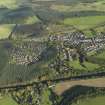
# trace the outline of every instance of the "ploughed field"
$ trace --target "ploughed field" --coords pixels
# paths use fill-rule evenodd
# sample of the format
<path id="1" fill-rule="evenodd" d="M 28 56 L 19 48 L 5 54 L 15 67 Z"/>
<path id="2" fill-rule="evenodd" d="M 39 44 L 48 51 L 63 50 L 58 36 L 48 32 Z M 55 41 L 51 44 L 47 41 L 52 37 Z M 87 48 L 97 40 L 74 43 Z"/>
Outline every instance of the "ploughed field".
<path id="1" fill-rule="evenodd" d="M 73 87 L 78 86 L 82 86 L 95 87 L 105 87 L 105 82 L 104 84 L 105 78 L 104 77 L 102 78 L 93 79 L 79 80 L 73 80 L 65 82 L 58 83 L 55 87 L 54 90 L 56 94 L 61 95 L 62 94 L 67 90 Z"/>

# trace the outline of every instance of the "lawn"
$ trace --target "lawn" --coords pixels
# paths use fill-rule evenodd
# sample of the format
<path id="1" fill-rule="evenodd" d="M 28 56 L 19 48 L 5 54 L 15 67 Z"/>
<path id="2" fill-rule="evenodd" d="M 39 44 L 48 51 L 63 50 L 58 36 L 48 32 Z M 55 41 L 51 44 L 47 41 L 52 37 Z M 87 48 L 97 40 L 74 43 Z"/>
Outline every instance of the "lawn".
<path id="1" fill-rule="evenodd" d="M 10 34 L 13 29 L 14 25 L 3 24 L 5 25 L 0 25 L 0 39 L 4 39 L 9 37 Z"/>
<path id="2" fill-rule="evenodd" d="M 72 18 L 68 18 L 64 19 L 64 23 L 63 21 L 64 25 L 72 25 L 76 27 L 78 29 L 87 29 L 92 28 L 100 24 L 105 22 L 105 16 L 88 16 L 86 17 L 80 17 Z"/>
<path id="3" fill-rule="evenodd" d="M 78 102 L 78 104 L 74 103 L 71 105 L 105 105 L 105 96 L 101 96 L 99 97 L 88 99 L 83 101 L 83 100 Z"/>
<path id="4" fill-rule="evenodd" d="M 5 97 L 1 97 L 0 100 L 0 105 L 19 105 L 9 96 L 3 96 Z"/>

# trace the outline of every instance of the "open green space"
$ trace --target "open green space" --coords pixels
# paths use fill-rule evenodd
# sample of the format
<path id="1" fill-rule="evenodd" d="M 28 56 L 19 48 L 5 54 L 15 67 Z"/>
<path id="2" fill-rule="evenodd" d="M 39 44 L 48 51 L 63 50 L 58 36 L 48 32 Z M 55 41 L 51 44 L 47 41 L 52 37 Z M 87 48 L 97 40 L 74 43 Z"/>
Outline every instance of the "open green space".
<path id="1" fill-rule="evenodd" d="M 13 15 L 14 16 L 9 16 L 5 17 L 2 21 L 3 24 L 23 24 L 21 25 L 26 24 L 33 24 L 39 22 L 39 20 L 36 16 L 32 15 L 34 16 L 26 15 L 27 16 L 23 15 L 25 16 L 19 16 L 19 14 L 17 14 L 18 16 L 17 17 Z"/>
<path id="2" fill-rule="evenodd" d="M 64 25 L 72 25 L 78 29 L 87 29 L 95 27 L 97 25 L 105 22 L 105 16 L 88 16 L 86 17 L 82 17 L 72 18 L 68 18 L 64 19 Z"/>
<path id="3" fill-rule="evenodd" d="M 39 21 L 39 19 L 35 16 L 31 16 L 33 17 L 29 17 L 25 20 L 25 24 L 33 24 Z"/>
<path id="4" fill-rule="evenodd" d="M 104 2 L 105 4 L 105 1 L 103 0 L 98 0 L 100 1 L 97 0 L 96 2 L 92 2 L 91 4 L 91 2 L 85 3 L 75 3 L 75 5 L 73 4 L 68 5 L 60 4 L 55 4 L 51 6 L 51 9 L 61 12 L 70 12 L 83 11 L 105 11 L 104 9 L 105 7 Z M 78 0 L 78 1 L 79 1 L 80 0 Z"/>
<path id="5" fill-rule="evenodd" d="M 100 67 L 98 64 L 90 63 L 91 62 L 86 62 L 82 63 L 84 64 L 84 66 L 80 65 L 79 61 L 77 60 L 70 62 L 70 67 L 71 65 L 74 69 L 83 70 L 93 71 Z"/>
<path id="6" fill-rule="evenodd" d="M 49 90 L 47 89 L 43 91 L 42 98 L 42 105 L 52 105 L 51 100 L 49 99 L 51 94 Z"/>
<path id="7" fill-rule="evenodd" d="M 103 52 L 97 55 L 96 58 L 98 58 L 105 59 L 105 51 L 103 51 Z"/>
<path id="8" fill-rule="evenodd" d="M 19 5 L 17 5 L 17 0 L 1 0 L 0 3 L 1 8 L 2 6 L 10 8 L 15 8 Z"/>
<path id="9" fill-rule="evenodd" d="M 5 25 L 0 25 L 0 39 L 3 39 L 8 38 L 13 29 L 14 25 L 13 25 L 3 24 Z"/>
<path id="10" fill-rule="evenodd" d="M 74 103 L 71 105 L 105 105 L 105 96 L 102 96 L 98 97 L 98 96 L 95 98 L 90 98 L 85 100 L 81 100 L 77 102 L 79 103 Z"/>
<path id="11" fill-rule="evenodd" d="M 0 105 L 18 105 L 10 96 L 6 96 L 2 97 L 1 95 L 0 101 Z"/>

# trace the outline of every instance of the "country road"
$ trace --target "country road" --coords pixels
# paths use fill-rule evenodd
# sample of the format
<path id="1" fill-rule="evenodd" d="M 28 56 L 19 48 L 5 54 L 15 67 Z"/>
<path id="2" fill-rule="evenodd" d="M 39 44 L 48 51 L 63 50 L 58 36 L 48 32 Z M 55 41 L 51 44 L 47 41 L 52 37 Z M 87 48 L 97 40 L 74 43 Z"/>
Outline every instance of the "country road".
<path id="1" fill-rule="evenodd" d="M 85 86 L 98 87 L 105 87 L 105 77 L 101 78 L 92 79 L 80 80 L 72 80 L 63 82 L 56 84 L 56 86 L 54 88 L 54 92 L 58 95 L 60 95 L 65 91 L 73 87 L 78 85 Z"/>

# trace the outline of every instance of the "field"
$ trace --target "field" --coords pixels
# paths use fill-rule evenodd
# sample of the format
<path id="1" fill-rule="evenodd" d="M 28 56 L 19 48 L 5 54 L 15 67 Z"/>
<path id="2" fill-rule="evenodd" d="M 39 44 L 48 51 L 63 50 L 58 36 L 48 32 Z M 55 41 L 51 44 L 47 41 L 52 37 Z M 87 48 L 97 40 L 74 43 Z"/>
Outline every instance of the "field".
<path id="1" fill-rule="evenodd" d="M 35 16 L 31 16 L 33 17 L 29 17 L 25 20 L 25 24 L 33 24 L 39 21 L 39 19 Z"/>
<path id="2" fill-rule="evenodd" d="M 104 9 L 105 7 L 104 2 L 105 4 L 105 1 L 103 0 L 98 1 L 98 0 L 96 1 L 98 2 L 88 3 L 78 3 L 74 5 L 74 4 L 69 5 L 65 5 L 61 4 L 62 5 L 56 4 L 52 5 L 51 8 L 51 9 L 61 12 L 70 12 L 83 11 L 105 11 Z"/>
<path id="3" fill-rule="evenodd" d="M 82 29 L 80 30 L 92 28 L 98 25 L 100 25 L 100 24 L 105 22 L 105 16 L 88 16 L 86 17 L 79 17 L 75 18 L 77 17 L 73 18 L 70 18 L 64 19 L 64 25 L 72 25 L 78 29 Z"/>
<path id="4" fill-rule="evenodd" d="M 79 85 L 80 86 L 84 86 L 97 87 L 105 87 L 104 80 L 105 82 L 105 78 L 96 78 L 98 79 L 94 79 L 80 80 L 74 80 L 73 82 L 73 80 L 65 82 L 58 83 L 55 87 L 54 90 L 56 94 L 60 95 L 64 93 L 65 91 L 71 88 Z"/>
<path id="5" fill-rule="evenodd" d="M 97 96 L 98 97 L 94 98 L 89 99 L 91 98 L 84 100 L 80 101 L 82 100 L 78 101 L 78 104 L 74 103 L 71 105 L 105 105 L 105 96 L 99 96 L 101 97 Z"/>
<path id="6" fill-rule="evenodd" d="M 101 53 L 96 56 L 98 58 L 105 59 L 104 56 L 105 58 L 105 51 Z"/>
<path id="7" fill-rule="evenodd" d="M 74 69 L 83 70 L 93 71 L 101 66 L 97 65 L 99 64 L 96 64 L 88 62 L 84 62 L 85 67 L 81 66 L 78 60 L 70 62 L 70 67 L 71 65 Z"/>
<path id="8" fill-rule="evenodd" d="M 14 89 L 12 94 L 11 94 L 12 90 L 7 92 L 1 90 L 1 94 L 6 94 L 5 96 L 0 96 L 0 105 L 18 105 L 12 98 L 12 97 L 7 95 L 7 94 L 16 95 L 16 99 L 19 98 L 20 105 L 27 105 L 23 103 L 29 104 L 31 100 L 36 101 L 32 104 L 49 105 L 67 105 L 71 102 L 75 102 L 69 105 L 104 105 L 105 96 L 100 96 L 105 94 L 105 77 L 96 78 L 95 73 L 98 75 L 102 74 L 101 72 L 105 71 L 105 51 L 94 51 L 90 53 L 86 54 L 88 52 L 82 51 L 82 48 L 77 48 L 78 41 L 74 46 L 70 41 L 70 46 L 66 48 L 65 44 L 64 46 L 65 41 L 53 41 L 48 40 L 53 36 L 56 38 L 57 35 L 65 36 L 67 35 L 71 35 L 72 32 L 79 35 L 78 32 L 82 33 L 83 32 L 85 36 L 91 37 L 105 34 L 105 0 L 1 0 L 0 3 L 0 87 L 10 86 L 11 88 L 16 85 L 16 90 Z M 17 85 L 27 84 L 29 83 L 33 83 L 33 85 L 25 88 L 19 88 L 19 90 Z M 78 38 L 79 36 L 74 35 L 74 43 Z M 70 80 L 66 81 L 67 77 L 68 78 L 72 77 L 76 80 Z M 73 61 L 69 61 L 69 54 L 73 59 Z M 50 82 L 50 80 L 57 81 L 62 80 L 62 82 L 54 82 Z M 88 78 L 83 79 L 84 73 Z M 90 43 L 85 45 L 87 46 L 94 45 Z M 65 38 L 58 36 L 58 39 Z M 13 32 L 14 26 L 17 26 L 14 31 Z M 95 98 L 90 98 L 93 94 Z M 78 98 L 76 103 L 74 98 Z M 82 79 L 76 79 L 78 76 Z M 81 55 L 84 61 L 82 64 L 82 60 Z M 83 101 L 81 97 L 85 97 Z M 89 79 L 88 74 L 91 75 Z M 24 103 L 20 100 L 23 99 Z M 91 40 L 95 43 L 95 41 Z M 54 83 L 54 87 L 53 87 L 53 83 Z M 53 88 L 49 88 L 52 86 Z M 37 97 L 37 101 L 35 100 Z M 8 36 L 11 35 L 11 37 Z"/>
<path id="9" fill-rule="evenodd" d="M 3 96 L 5 97 L 1 97 L 0 100 L 0 105 L 19 105 L 9 96 Z"/>
<path id="10" fill-rule="evenodd" d="M 14 25 L 13 25 L 3 24 L 5 25 L 0 25 L 0 39 L 3 39 L 8 38 L 13 29 Z"/>
<path id="11" fill-rule="evenodd" d="M 43 91 L 43 96 L 42 94 L 43 99 L 41 104 L 44 105 L 51 105 L 52 104 L 49 98 L 49 97 L 51 94 L 49 90 L 47 89 Z"/>
<path id="12" fill-rule="evenodd" d="M 2 6 L 10 8 L 16 8 L 17 6 L 17 0 L 2 0 L 4 1 L 0 1 L 0 5 L 2 8 Z"/>

